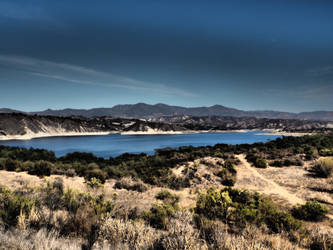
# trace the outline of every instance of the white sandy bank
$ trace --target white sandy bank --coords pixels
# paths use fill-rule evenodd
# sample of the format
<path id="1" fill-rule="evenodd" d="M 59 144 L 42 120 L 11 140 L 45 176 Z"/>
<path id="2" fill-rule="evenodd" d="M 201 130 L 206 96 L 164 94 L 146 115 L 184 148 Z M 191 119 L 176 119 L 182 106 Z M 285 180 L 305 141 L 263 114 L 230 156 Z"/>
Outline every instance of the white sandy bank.
<path id="1" fill-rule="evenodd" d="M 113 133 L 111 132 L 72 132 L 52 133 L 44 133 L 40 132 L 42 133 L 28 133 L 24 135 L 14 135 L 4 136 L 0 136 L 0 140 L 29 140 L 34 138 L 53 137 L 72 136 L 86 136 L 103 135 L 107 135 Z"/>

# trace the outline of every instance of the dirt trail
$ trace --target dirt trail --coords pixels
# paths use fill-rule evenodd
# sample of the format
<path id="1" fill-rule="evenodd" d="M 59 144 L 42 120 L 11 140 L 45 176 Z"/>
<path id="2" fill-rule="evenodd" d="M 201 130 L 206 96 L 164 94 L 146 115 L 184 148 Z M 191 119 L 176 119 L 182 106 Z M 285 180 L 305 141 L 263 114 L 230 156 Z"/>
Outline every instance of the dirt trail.
<path id="1" fill-rule="evenodd" d="M 261 187 L 263 193 L 270 195 L 276 195 L 280 197 L 285 200 L 292 205 L 300 204 L 304 204 L 305 202 L 304 200 L 291 193 L 287 190 L 273 181 L 268 179 L 264 176 L 259 173 L 255 168 L 251 166 L 249 162 L 245 159 L 245 155 L 238 155 L 238 157 L 242 164 L 239 168 L 245 168 L 246 170 L 246 175 L 249 174 L 255 177 L 254 180 L 256 180 L 257 184 L 259 183 L 260 189 Z M 251 176 L 246 176 L 249 177 Z"/>
<path id="2" fill-rule="evenodd" d="M 261 174 L 253 167 L 250 164 L 245 158 L 245 155 L 237 155 L 238 159 L 241 161 L 241 165 L 237 167 L 240 171 L 237 172 L 238 179 L 236 183 L 236 187 L 238 187 L 250 189 L 269 195 L 277 196 L 286 201 L 293 206 L 299 204 L 305 204 L 306 201 L 298 197 L 294 194 L 290 192 L 275 182 L 267 178 Z M 327 214 L 326 216 L 332 220 L 333 220 L 333 214 Z"/>

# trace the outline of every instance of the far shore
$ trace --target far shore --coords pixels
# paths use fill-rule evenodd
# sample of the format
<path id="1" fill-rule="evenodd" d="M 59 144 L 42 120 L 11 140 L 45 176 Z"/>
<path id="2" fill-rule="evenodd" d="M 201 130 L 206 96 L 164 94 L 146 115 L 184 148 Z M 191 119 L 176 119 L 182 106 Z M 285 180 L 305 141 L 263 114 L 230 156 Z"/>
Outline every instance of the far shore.
<path id="1" fill-rule="evenodd" d="M 269 131 L 262 133 L 258 133 L 258 135 L 273 135 L 288 136 L 299 137 L 299 136 L 312 135 L 316 133 L 306 132 L 291 132 L 276 130 L 269 130 Z"/>
<path id="2" fill-rule="evenodd" d="M 63 133 L 35 133 L 37 134 L 28 133 L 24 135 L 14 135 L 4 136 L 0 136 L 0 141 L 3 140 L 29 140 L 37 138 L 56 137 L 66 137 L 85 136 L 93 136 L 104 135 L 113 134 L 116 132 L 71 132 L 65 133 L 67 132 Z"/>
<path id="3" fill-rule="evenodd" d="M 292 136 L 299 136 L 310 135 L 314 133 L 292 132 L 287 132 L 278 130 L 270 129 L 256 129 L 252 130 L 248 129 L 232 130 L 202 130 L 198 131 L 196 130 L 176 131 L 169 131 L 155 130 L 151 129 L 147 131 L 127 131 L 123 132 L 115 131 L 90 132 L 72 132 L 50 133 L 28 133 L 24 135 L 18 135 L 0 136 L 0 141 L 13 140 L 29 140 L 37 138 L 58 137 L 64 137 L 87 136 L 96 136 L 113 134 L 128 135 L 169 135 L 184 134 L 207 133 L 242 133 L 260 131 L 266 131 L 258 133 L 258 135 L 269 135 Z"/>

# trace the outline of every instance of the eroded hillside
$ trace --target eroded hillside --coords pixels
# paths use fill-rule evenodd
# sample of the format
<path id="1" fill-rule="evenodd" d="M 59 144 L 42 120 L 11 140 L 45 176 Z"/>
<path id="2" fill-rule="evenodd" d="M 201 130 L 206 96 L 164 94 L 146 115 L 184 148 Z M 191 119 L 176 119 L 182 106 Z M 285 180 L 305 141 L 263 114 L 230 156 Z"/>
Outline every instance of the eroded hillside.
<path id="1" fill-rule="evenodd" d="M 209 131 L 248 130 L 275 130 L 287 132 L 320 132 L 332 130 L 332 125 L 328 122 L 297 120 L 288 120 L 259 118 L 215 117 L 190 117 L 186 116 L 168 117 L 162 117 L 150 120 L 150 121 L 134 119 L 117 118 L 107 117 L 92 118 L 76 117 L 66 117 L 46 116 L 28 115 L 16 113 L 10 114 L 0 114 L 0 139 L 29 139 L 35 137 L 55 136 L 78 135 L 93 135 L 113 133 L 124 133 L 131 134 L 140 133 L 144 134 L 173 133 Z"/>

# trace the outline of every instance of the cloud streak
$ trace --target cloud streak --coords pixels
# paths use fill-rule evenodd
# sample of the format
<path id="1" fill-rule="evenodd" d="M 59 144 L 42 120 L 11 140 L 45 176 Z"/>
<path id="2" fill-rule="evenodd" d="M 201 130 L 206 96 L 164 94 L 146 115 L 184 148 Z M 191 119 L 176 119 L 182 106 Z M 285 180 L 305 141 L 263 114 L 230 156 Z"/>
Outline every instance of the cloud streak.
<path id="1" fill-rule="evenodd" d="M 333 66 L 329 65 L 328 66 L 320 67 L 308 70 L 307 73 L 312 76 L 317 77 L 319 77 L 333 74 Z"/>
<path id="2" fill-rule="evenodd" d="M 305 100 L 318 101 L 328 101 L 332 104 L 333 96 L 333 86 L 331 85 L 324 85 L 326 86 L 304 87 L 299 87 L 292 90 L 287 91 L 279 89 L 269 89 L 264 91 L 264 94 L 270 95 L 282 98 L 284 97 L 293 98 L 297 97 L 298 99 L 300 98 Z"/>
<path id="3" fill-rule="evenodd" d="M 167 86 L 167 85 L 159 83 L 153 83 L 139 80 L 123 76 L 99 71 L 89 68 L 71 64 L 61 63 L 51 61 L 12 55 L 0 55 L 0 65 L 7 67 L 38 77 L 46 78 L 60 81 L 83 85 L 89 85 L 110 88 L 119 88 L 131 90 L 147 91 L 167 95 L 177 95 L 193 97 L 197 96 L 196 94 L 177 88 Z"/>

